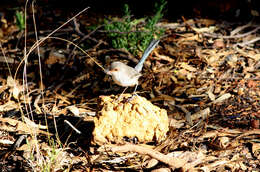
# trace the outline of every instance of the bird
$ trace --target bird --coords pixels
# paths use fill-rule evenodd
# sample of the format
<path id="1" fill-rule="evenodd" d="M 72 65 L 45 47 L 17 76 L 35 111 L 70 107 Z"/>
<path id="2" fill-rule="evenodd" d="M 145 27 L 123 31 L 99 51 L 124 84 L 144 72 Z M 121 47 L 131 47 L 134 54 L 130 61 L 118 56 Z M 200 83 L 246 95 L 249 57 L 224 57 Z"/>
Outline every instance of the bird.
<path id="1" fill-rule="evenodd" d="M 110 75 L 112 76 L 112 80 L 118 85 L 124 87 L 126 87 L 121 95 L 123 94 L 128 87 L 134 87 L 135 85 L 134 94 L 136 90 L 138 85 L 138 80 L 142 75 L 140 72 L 142 71 L 143 65 L 145 61 L 154 48 L 157 46 L 160 40 L 158 39 L 153 39 L 148 46 L 144 52 L 142 56 L 142 57 L 138 63 L 134 68 L 123 63 L 119 61 L 112 62 L 109 69 L 107 71 L 106 69 L 106 74 Z"/>

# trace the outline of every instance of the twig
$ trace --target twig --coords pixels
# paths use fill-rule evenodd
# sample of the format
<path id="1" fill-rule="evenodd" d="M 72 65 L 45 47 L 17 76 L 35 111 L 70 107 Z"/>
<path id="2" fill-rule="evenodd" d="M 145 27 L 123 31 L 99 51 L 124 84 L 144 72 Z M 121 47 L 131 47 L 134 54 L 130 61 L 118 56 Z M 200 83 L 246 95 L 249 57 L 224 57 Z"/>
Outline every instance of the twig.
<path id="1" fill-rule="evenodd" d="M 73 126 L 69 121 L 65 120 L 63 121 L 68 124 L 76 133 L 81 134 L 81 131 L 80 131 Z"/>
<path id="2" fill-rule="evenodd" d="M 107 30 L 100 30 L 97 32 L 106 33 L 113 33 L 124 34 L 137 33 L 142 33 L 140 32 L 145 33 L 150 33 L 147 31 L 136 31 L 138 30 L 134 31 L 122 32 L 121 31 L 113 30 L 105 31 Z"/>
<path id="3" fill-rule="evenodd" d="M 232 31 L 231 30 L 230 36 L 232 36 L 243 30 L 248 27 L 252 26 L 251 22 L 248 23 L 248 24 L 241 26 L 238 27 Z"/>
<path id="4" fill-rule="evenodd" d="M 136 152 L 140 154 L 147 155 L 164 163 L 169 165 L 170 166 L 174 168 L 180 168 L 185 166 L 186 163 L 187 165 L 187 161 L 183 159 L 175 157 L 171 157 L 163 154 L 159 152 L 149 148 L 137 145 L 129 144 L 125 144 L 127 145 L 120 146 L 116 146 L 110 147 L 112 152 Z"/>
<path id="5" fill-rule="evenodd" d="M 202 33 L 203 37 L 204 36 L 215 38 L 231 39 L 236 38 L 241 38 L 251 34 L 254 33 L 260 29 L 260 26 L 258 26 L 258 27 L 246 33 L 242 34 L 235 35 L 225 36 L 216 34 L 206 33 Z"/>
<path id="6" fill-rule="evenodd" d="M 253 130 L 247 131 L 234 139 L 232 142 L 234 142 L 246 136 L 253 135 L 260 135 L 260 129 L 255 129 Z"/>
<path id="7" fill-rule="evenodd" d="M 257 37 L 251 40 L 240 43 L 235 44 L 234 47 L 236 46 L 240 46 L 243 47 L 249 44 L 255 43 L 256 42 L 260 40 L 260 37 Z"/>
<path id="8" fill-rule="evenodd" d="M 24 56 L 22 60 L 18 66 L 15 73 L 14 77 L 15 79 L 17 75 L 19 70 L 23 63 L 27 64 L 26 63 L 29 56 L 37 47 L 38 46 L 39 46 L 45 41 L 48 39 L 55 33 L 71 21 L 75 18 L 77 17 L 88 9 L 90 8 L 88 7 L 86 8 L 85 8 L 78 13 L 70 19 L 64 23 L 60 26 L 50 33 L 45 37 L 35 42 L 29 50 L 27 53 L 26 49 L 25 47 L 25 52 Z M 25 35 L 25 39 L 26 37 L 28 35 Z M 25 46 L 26 44 L 26 39 L 25 41 Z"/>
<path id="9" fill-rule="evenodd" d="M 253 78 L 249 78 L 239 77 L 235 77 L 221 78 L 215 78 L 203 77 L 198 78 L 201 80 L 213 80 L 224 81 L 222 80 L 227 81 L 241 80 L 241 79 L 245 80 L 249 80 L 260 81 L 260 78 L 255 77 Z"/>
<path id="10" fill-rule="evenodd" d="M 180 109 L 185 113 L 185 118 L 187 123 L 188 122 L 189 125 L 192 126 L 193 126 L 193 122 L 191 118 L 191 112 L 188 111 L 184 106 L 174 105 L 175 106 Z"/>
<path id="11" fill-rule="evenodd" d="M 75 26 L 75 31 L 81 35 L 81 36 L 85 36 L 84 35 L 80 30 L 79 27 L 79 23 L 77 21 L 75 17 L 73 20 L 74 28 Z"/>

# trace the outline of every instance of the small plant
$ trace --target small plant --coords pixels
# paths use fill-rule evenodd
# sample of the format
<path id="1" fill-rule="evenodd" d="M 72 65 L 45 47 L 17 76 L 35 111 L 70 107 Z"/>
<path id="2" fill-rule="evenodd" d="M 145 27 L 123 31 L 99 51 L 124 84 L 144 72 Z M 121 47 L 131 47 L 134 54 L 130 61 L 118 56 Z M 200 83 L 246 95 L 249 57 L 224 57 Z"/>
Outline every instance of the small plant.
<path id="1" fill-rule="evenodd" d="M 108 34 L 108 36 L 111 40 L 112 46 L 117 49 L 122 48 L 126 49 L 127 50 L 135 55 L 140 51 L 142 51 L 143 52 L 153 38 L 162 36 L 164 32 L 164 29 L 160 29 L 155 26 L 163 16 L 163 10 L 166 4 L 165 0 L 160 0 L 160 4 L 156 3 L 155 6 L 156 11 L 154 16 L 150 18 L 131 19 L 131 13 L 127 4 L 124 5 L 124 17 L 121 19 L 114 19 L 111 21 L 105 20 L 105 25 L 104 27 Z"/>
<path id="2" fill-rule="evenodd" d="M 15 13 L 16 19 L 16 23 L 19 28 L 20 32 L 21 31 L 25 29 L 25 16 L 23 12 L 24 11 L 16 11 L 16 15 Z"/>

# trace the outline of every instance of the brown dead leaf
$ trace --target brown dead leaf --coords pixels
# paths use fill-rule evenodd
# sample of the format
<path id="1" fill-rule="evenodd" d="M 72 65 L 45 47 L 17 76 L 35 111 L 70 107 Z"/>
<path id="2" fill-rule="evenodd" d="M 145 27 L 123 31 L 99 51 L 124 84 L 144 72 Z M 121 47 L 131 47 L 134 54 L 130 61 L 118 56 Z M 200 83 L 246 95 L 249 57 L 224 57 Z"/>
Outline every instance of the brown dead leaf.
<path id="1" fill-rule="evenodd" d="M 169 168 L 161 168 L 153 170 L 150 172 L 169 172 L 173 171 Z"/>
<path id="2" fill-rule="evenodd" d="M 217 22 L 215 20 L 209 19 L 205 19 L 201 18 L 203 19 L 198 19 L 197 23 L 199 23 L 207 26 L 207 27 L 215 24 Z"/>
<path id="3" fill-rule="evenodd" d="M 68 98 L 63 96 L 59 94 L 56 94 L 57 98 L 58 98 L 62 101 L 68 104 L 72 104 L 71 103 L 68 99 Z M 62 103 L 61 101 L 60 103 Z"/>
<path id="4" fill-rule="evenodd" d="M 259 129 L 260 128 L 260 124 L 258 123 L 260 123 L 259 119 L 252 119 L 250 123 L 251 123 L 251 127 L 255 129 Z"/>
<path id="5" fill-rule="evenodd" d="M 184 44 L 190 45 L 191 43 L 191 41 L 203 42 L 203 39 L 198 35 L 200 34 L 186 33 L 188 34 L 183 34 L 181 38 L 178 39 L 177 45 L 186 45 Z"/>
<path id="6" fill-rule="evenodd" d="M 66 60 L 64 55 L 56 51 L 51 51 L 48 58 L 45 62 L 47 65 L 52 65 L 56 63 L 64 64 Z"/>
<path id="7" fill-rule="evenodd" d="M 213 48 L 224 48 L 225 47 L 225 43 L 224 43 L 223 39 L 218 39 L 216 40 L 215 40 L 213 44 Z"/>
<path id="8" fill-rule="evenodd" d="M 207 92 L 209 97 L 211 101 L 215 101 L 215 96 L 212 91 L 213 90 L 208 90 L 208 92 Z"/>
<path id="9" fill-rule="evenodd" d="M 218 136 L 218 131 L 216 130 L 212 130 L 214 131 L 209 131 L 205 132 L 202 136 L 199 137 L 198 140 L 202 140 L 210 138 L 213 138 Z"/>
<path id="10" fill-rule="evenodd" d="M 147 163 L 146 168 L 151 168 L 155 166 L 159 163 L 159 161 L 155 159 L 150 159 Z"/>
<path id="11" fill-rule="evenodd" d="M 218 103 L 222 102 L 227 99 L 231 97 L 231 94 L 230 93 L 226 93 L 222 95 L 214 101 L 214 103 Z"/>
<path id="12" fill-rule="evenodd" d="M 174 59 L 173 59 L 168 56 L 159 54 L 157 51 L 154 51 L 154 54 L 157 56 L 155 57 L 155 59 L 168 61 L 169 62 L 174 62 Z M 160 57 L 158 58 L 156 58 L 156 57 Z"/>
<path id="13" fill-rule="evenodd" d="M 227 59 L 227 63 L 233 68 L 235 68 L 237 64 L 238 58 L 236 55 L 229 55 Z"/>
<path id="14" fill-rule="evenodd" d="M 186 64 L 188 63 L 181 63 L 180 66 L 181 67 L 191 72 L 195 72 L 198 70 L 196 68 L 192 67 L 193 66 Z"/>
<path id="15" fill-rule="evenodd" d="M 4 92 L 8 87 L 7 85 L 4 85 L 0 86 L 0 94 Z"/>
<path id="16" fill-rule="evenodd" d="M 193 77 L 192 76 L 193 74 L 185 69 L 181 69 L 177 71 L 176 74 L 178 78 L 183 79 L 187 79 L 185 78 L 189 79 Z"/>
<path id="17" fill-rule="evenodd" d="M 184 170 L 185 171 L 193 169 L 193 168 L 204 161 L 205 157 L 205 156 L 201 151 L 195 152 L 185 151 L 187 152 L 181 151 L 174 151 L 176 152 L 172 152 L 166 155 L 173 158 L 177 158 L 180 159 L 185 162 L 186 161 L 185 165 L 182 166 L 182 167 Z"/>
<path id="18" fill-rule="evenodd" d="M 24 122 L 9 118 L 4 118 L 0 117 L 0 122 L 4 123 L 5 124 L 1 125 L 1 129 L 6 131 L 13 132 L 26 133 L 31 134 L 35 133 L 39 134 L 39 133 L 47 135 L 53 135 L 49 133 L 41 130 L 40 131 L 38 127 L 32 130 L 32 129 L 28 124 L 24 123 Z"/>
<path id="19" fill-rule="evenodd" d="M 260 54 L 256 54 L 251 57 L 256 61 L 260 61 Z"/>
<path id="20" fill-rule="evenodd" d="M 259 85 L 258 84 L 257 82 L 253 80 L 249 80 L 247 86 L 250 88 L 255 88 Z"/>
<path id="21" fill-rule="evenodd" d="M 229 147 L 230 139 L 229 137 L 228 137 L 219 137 L 217 140 L 217 144 L 218 144 L 220 148 L 225 149 L 228 145 Z"/>
<path id="22" fill-rule="evenodd" d="M 4 112 L 16 109 L 19 109 L 19 107 L 18 103 L 17 103 L 13 101 L 8 101 L 8 102 L 2 105 L 0 105 L 0 112 Z"/>
<path id="23" fill-rule="evenodd" d="M 17 101 L 19 98 L 20 91 L 21 93 L 23 90 L 22 84 L 21 86 L 18 81 L 14 80 L 11 76 L 8 76 L 7 81 L 7 83 L 8 87 L 12 88 L 10 90 L 10 94 L 11 92 L 13 96 Z"/>
<path id="24" fill-rule="evenodd" d="M 34 105 L 36 109 L 36 113 L 41 114 L 42 112 L 42 111 L 38 104 L 41 97 L 41 95 L 38 95 L 35 100 L 34 103 Z"/>
<path id="25" fill-rule="evenodd" d="M 39 128 L 40 129 L 47 129 L 47 127 L 43 125 L 37 124 L 28 118 L 24 116 L 23 115 L 23 119 L 28 126 L 33 129 L 34 128 L 35 129 Z"/>
<path id="26" fill-rule="evenodd" d="M 210 33 L 214 33 L 218 28 L 215 26 L 212 26 L 208 27 L 198 28 L 192 27 L 192 29 L 198 33 L 204 33 L 205 32 Z"/>
<path id="27" fill-rule="evenodd" d="M 72 105 L 72 106 L 67 107 L 75 116 L 79 116 L 80 113 L 78 108 L 76 106 Z"/>
<path id="28" fill-rule="evenodd" d="M 193 121 L 199 119 L 199 118 L 206 119 L 210 113 L 210 108 L 206 108 L 198 112 L 196 112 L 196 113 L 191 115 L 191 120 Z"/>
<path id="29" fill-rule="evenodd" d="M 253 154 L 257 157 L 258 156 L 259 158 L 260 154 L 260 143 L 258 143 L 252 142 L 252 150 Z"/>

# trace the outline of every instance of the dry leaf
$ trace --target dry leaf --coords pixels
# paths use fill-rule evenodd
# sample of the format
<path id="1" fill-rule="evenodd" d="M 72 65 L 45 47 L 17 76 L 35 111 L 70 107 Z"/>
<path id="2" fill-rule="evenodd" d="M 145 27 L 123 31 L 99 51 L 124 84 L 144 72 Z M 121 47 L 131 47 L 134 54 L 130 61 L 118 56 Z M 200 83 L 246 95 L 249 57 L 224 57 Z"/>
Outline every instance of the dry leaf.
<path id="1" fill-rule="evenodd" d="M 217 141 L 219 145 L 222 149 L 224 149 L 229 145 L 230 141 L 229 137 L 219 137 Z"/>
<path id="2" fill-rule="evenodd" d="M 80 112 L 78 108 L 77 107 L 73 105 L 73 106 L 66 107 L 76 116 L 79 116 Z"/>
<path id="3" fill-rule="evenodd" d="M 18 100 L 19 98 L 20 91 L 21 92 L 23 91 L 23 87 L 19 84 L 19 82 L 15 80 L 10 76 L 8 76 L 7 81 L 7 85 L 11 88 L 10 91 L 15 99 Z"/>
<path id="4" fill-rule="evenodd" d="M 214 103 L 218 103 L 222 102 L 227 99 L 231 97 L 231 94 L 230 93 L 226 93 L 224 94 L 215 100 Z"/>
<path id="5" fill-rule="evenodd" d="M 202 140 L 210 138 L 213 138 L 217 136 L 218 135 L 218 131 L 214 130 L 215 131 L 208 131 L 198 138 L 198 140 Z"/>
<path id="6" fill-rule="evenodd" d="M 260 143 L 256 143 L 252 142 L 252 152 L 255 154 L 260 154 Z"/>
<path id="7" fill-rule="evenodd" d="M 188 63 L 181 63 L 180 67 L 181 67 L 187 70 L 192 72 L 196 72 L 198 70 L 196 68 L 192 67 L 193 66 L 186 64 Z"/>
<path id="8" fill-rule="evenodd" d="M 215 96 L 210 89 L 208 92 L 207 92 L 209 97 L 211 101 L 215 101 Z"/>
<path id="9" fill-rule="evenodd" d="M 42 125 L 38 124 L 35 123 L 35 122 L 24 116 L 23 115 L 23 119 L 28 126 L 29 124 L 30 129 L 31 128 L 39 129 L 37 128 L 43 129 L 47 129 L 47 126 Z"/>
<path id="10" fill-rule="evenodd" d="M 53 135 L 49 133 L 38 129 L 39 128 L 32 130 L 32 128 L 28 125 L 24 123 L 24 122 L 9 118 L 4 118 L 0 117 L 0 124 L 1 122 L 3 123 L 7 123 L 3 125 L 1 125 L 1 130 L 9 131 L 12 132 L 27 133 L 31 134 L 35 133 L 39 134 L 39 133 L 47 135 Z"/>
<path id="11" fill-rule="evenodd" d="M 5 86 L 0 86 L 0 94 L 5 91 L 8 87 L 7 85 L 3 85 Z"/>
<path id="12" fill-rule="evenodd" d="M 0 105 L 0 112 L 4 112 L 9 111 L 14 109 L 18 109 L 19 108 L 18 103 L 17 103 L 13 101 L 8 101 L 8 102 L 2 105 Z"/>
<path id="13" fill-rule="evenodd" d="M 196 113 L 191 115 L 191 119 L 192 121 L 196 120 L 200 118 L 204 119 L 207 118 L 207 117 L 210 113 L 210 108 L 207 108 L 202 110 L 198 112 L 196 112 Z"/>
<path id="14" fill-rule="evenodd" d="M 38 95 L 35 100 L 34 105 L 36 109 L 36 112 L 39 114 L 43 113 L 42 112 L 41 108 L 39 107 L 38 103 L 41 97 L 41 95 Z"/>
<path id="15" fill-rule="evenodd" d="M 153 170 L 150 172 L 169 172 L 173 171 L 169 168 L 161 168 Z"/>
<path id="16" fill-rule="evenodd" d="M 157 165 L 159 162 L 157 159 L 150 159 L 147 164 L 146 167 L 147 168 L 151 168 Z"/>
<path id="17" fill-rule="evenodd" d="M 209 26 L 211 27 L 198 28 L 192 27 L 192 29 L 198 33 L 202 33 L 205 32 L 210 33 L 214 33 L 217 29 L 217 27 L 215 26 Z"/>

